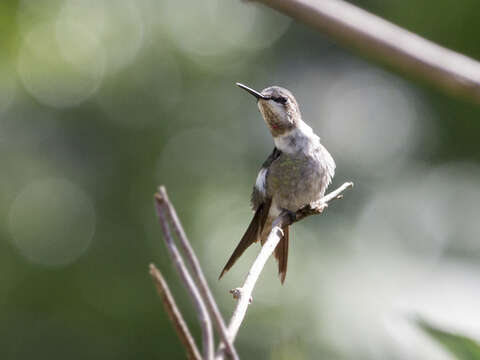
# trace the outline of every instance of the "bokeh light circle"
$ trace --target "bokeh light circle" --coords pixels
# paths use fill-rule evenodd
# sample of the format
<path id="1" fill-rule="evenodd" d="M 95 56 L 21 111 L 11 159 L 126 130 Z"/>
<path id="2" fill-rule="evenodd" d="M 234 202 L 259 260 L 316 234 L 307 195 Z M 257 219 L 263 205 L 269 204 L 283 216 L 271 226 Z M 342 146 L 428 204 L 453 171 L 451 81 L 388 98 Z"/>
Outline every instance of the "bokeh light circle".
<path id="1" fill-rule="evenodd" d="M 60 266 L 72 263 L 87 249 L 92 240 L 95 229 L 95 209 L 89 196 L 77 186 L 63 179 L 53 178 L 48 178 L 31 183 L 21 191 L 14 201 L 10 209 L 8 226 L 14 244 L 21 254 L 30 261 L 37 264 L 48 266 Z"/>
<path id="2" fill-rule="evenodd" d="M 106 0 L 67 0 L 59 13 L 59 21 L 65 24 L 80 23 L 87 28 L 101 41 L 102 47 L 106 54 L 107 72 L 113 73 L 129 65 L 136 57 L 143 43 L 144 37 L 144 25 L 140 11 L 135 2 L 124 0 L 117 0 L 113 2 Z"/>
<path id="3" fill-rule="evenodd" d="M 340 162 L 347 162 L 368 171 L 373 167 L 378 171 L 380 166 L 396 164 L 400 161 L 405 160 L 415 147 L 422 130 L 418 116 L 418 105 L 411 90 L 403 83 L 381 72 L 356 69 L 359 71 L 347 71 L 333 81 L 330 86 L 318 101 L 317 118 L 320 134 L 335 151 L 335 157 Z"/>
<path id="4" fill-rule="evenodd" d="M 371 248 L 382 249 L 386 252 L 399 253 L 406 252 L 413 256 L 422 256 L 425 261 L 435 259 L 448 249 L 471 255 L 480 253 L 480 245 L 477 240 L 480 229 L 480 224 L 476 221 L 480 199 L 480 168 L 471 164 L 451 164 L 425 171 L 425 169 L 410 173 L 409 176 L 399 177 L 398 181 L 379 188 L 366 203 L 358 222 L 356 242 L 357 252 L 362 250 L 369 252 Z"/>
<path id="5" fill-rule="evenodd" d="M 18 62 L 18 71 L 23 84 L 27 91 L 37 100 L 42 103 L 53 107 L 62 108 L 78 105 L 92 95 L 97 89 L 103 77 L 104 71 L 104 56 L 99 42 L 86 28 L 73 24 L 61 24 L 62 31 L 58 33 L 56 25 L 48 23 L 35 26 L 25 37 L 21 47 Z"/>
<path id="6" fill-rule="evenodd" d="M 224 55 L 234 50 L 260 50 L 271 45 L 281 37 L 287 30 L 291 22 L 289 18 L 269 11 L 253 4 L 245 4 L 241 2 L 226 2 L 219 0 L 209 0 L 199 3 L 192 3 L 187 6 L 181 2 L 173 0 L 164 1 L 163 16 L 163 23 L 167 32 L 177 45 L 186 53 L 193 56 L 215 56 Z"/>
<path id="7" fill-rule="evenodd" d="M 113 77 L 106 81 L 96 96 L 100 107 L 107 113 L 109 118 L 122 125 L 134 128 L 142 128 L 150 126 L 164 126 L 167 121 L 165 114 L 177 105 L 181 99 L 182 79 L 179 67 L 173 58 L 164 53 L 155 53 L 157 54 L 139 60 L 136 65 L 124 70 L 121 77 Z"/>

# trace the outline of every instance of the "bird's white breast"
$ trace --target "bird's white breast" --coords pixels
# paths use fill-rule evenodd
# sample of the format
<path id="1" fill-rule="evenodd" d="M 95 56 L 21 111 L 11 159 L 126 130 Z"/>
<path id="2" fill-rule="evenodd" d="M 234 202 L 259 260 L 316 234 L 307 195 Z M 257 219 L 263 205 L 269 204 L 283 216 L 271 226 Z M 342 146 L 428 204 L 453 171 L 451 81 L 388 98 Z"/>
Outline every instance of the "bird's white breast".
<path id="1" fill-rule="evenodd" d="M 320 139 L 313 131 L 309 126 L 302 121 L 300 121 L 296 127 L 289 131 L 283 134 L 274 137 L 274 141 L 275 145 L 280 151 L 288 154 L 292 154 L 302 150 L 305 153 L 310 153 L 312 149 L 318 147 L 320 143 Z"/>

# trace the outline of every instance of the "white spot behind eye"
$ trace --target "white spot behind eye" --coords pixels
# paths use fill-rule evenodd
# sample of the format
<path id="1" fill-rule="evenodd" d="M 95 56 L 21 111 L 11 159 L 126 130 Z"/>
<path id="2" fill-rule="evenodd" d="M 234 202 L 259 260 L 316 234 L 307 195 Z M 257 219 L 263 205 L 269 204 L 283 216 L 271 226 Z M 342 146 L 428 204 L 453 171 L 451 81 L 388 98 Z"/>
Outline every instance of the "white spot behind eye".
<path id="1" fill-rule="evenodd" d="M 33 263 L 45 266 L 64 266 L 75 262 L 88 248 L 92 242 L 95 231 L 95 209 L 90 196 L 76 185 L 64 179 L 58 178 L 49 178 L 41 180 L 36 180 L 24 188 L 17 196 L 10 209 L 8 225 L 13 243 L 21 255 Z"/>

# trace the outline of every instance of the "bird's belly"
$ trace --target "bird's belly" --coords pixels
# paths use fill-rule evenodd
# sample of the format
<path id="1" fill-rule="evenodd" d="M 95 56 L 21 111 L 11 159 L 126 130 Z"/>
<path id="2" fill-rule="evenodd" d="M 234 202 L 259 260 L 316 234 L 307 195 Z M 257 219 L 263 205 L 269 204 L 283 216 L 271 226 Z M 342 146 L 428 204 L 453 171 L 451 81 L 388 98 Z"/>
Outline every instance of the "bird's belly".
<path id="1" fill-rule="evenodd" d="M 322 197 L 325 191 L 328 182 L 325 177 L 326 172 L 322 163 L 315 158 L 299 155 L 294 156 L 282 154 L 271 166 L 268 175 L 267 181 L 269 194 L 274 200 L 278 207 L 294 211 Z"/>

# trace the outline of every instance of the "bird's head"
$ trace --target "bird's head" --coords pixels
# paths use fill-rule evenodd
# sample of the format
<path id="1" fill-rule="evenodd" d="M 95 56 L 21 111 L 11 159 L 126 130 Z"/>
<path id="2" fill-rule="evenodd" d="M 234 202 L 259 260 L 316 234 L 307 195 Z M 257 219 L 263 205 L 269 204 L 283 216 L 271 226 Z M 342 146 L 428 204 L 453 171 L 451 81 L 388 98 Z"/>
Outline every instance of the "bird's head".
<path id="1" fill-rule="evenodd" d="M 237 85 L 251 94 L 257 99 L 257 104 L 268 127 L 274 137 L 282 135 L 298 126 L 301 120 L 301 116 L 298 104 L 291 92 L 281 87 L 273 86 L 263 89 L 260 93 L 238 82 Z"/>

